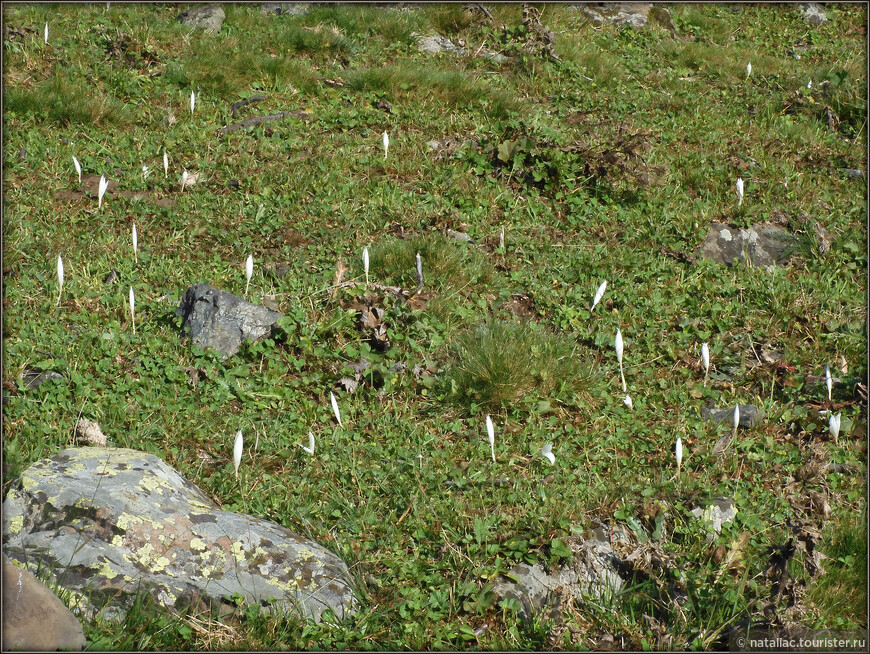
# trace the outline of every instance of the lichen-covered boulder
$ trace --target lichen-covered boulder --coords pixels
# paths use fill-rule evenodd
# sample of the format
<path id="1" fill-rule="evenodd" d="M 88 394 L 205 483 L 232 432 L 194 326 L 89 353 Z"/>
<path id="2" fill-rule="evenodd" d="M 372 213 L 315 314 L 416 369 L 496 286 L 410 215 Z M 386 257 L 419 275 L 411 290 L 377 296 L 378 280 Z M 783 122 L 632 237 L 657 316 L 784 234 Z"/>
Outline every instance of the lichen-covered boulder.
<path id="1" fill-rule="evenodd" d="M 69 449 L 29 466 L 9 492 L 2 508 L 2 541 L 5 554 L 31 570 L 50 570 L 59 587 L 70 590 L 82 611 L 115 617 L 123 614 L 138 592 L 148 592 L 159 605 L 177 610 L 211 608 L 227 612 L 237 606 L 232 598 L 243 597 L 248 604 L 317 619 L 328 608 L 340 619 L 354 612 L 356 605 L 345 564 L 338 556 L 277 524 L 259 518 L 220 510 L 208 496 L 159 458 L 136 450 L 88 447 Z"/>
<path id="2" fill-rule="evenodd" d="M 213 348 L 222 353 L 224 359 L 236 354 L 244 340 L 257 341 L 271 334 L 279 318 L 283 315 L 266 307 L 248 302 L 228 292 L 203 284 L 197 284 L 188 288 L 183 296 L 176 314 L 184 319 L 182 328 L 188 331 L 194 344 L 204 348 Z"/>

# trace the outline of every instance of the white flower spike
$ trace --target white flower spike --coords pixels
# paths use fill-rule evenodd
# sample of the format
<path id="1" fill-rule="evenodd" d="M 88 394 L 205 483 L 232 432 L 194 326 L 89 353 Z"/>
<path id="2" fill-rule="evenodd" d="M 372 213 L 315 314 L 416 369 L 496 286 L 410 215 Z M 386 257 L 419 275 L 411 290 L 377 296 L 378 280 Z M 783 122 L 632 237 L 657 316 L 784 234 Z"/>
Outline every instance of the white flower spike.
<path id="1" fill-rule="evenodd" d="M 838 437 L 840 429 L 841 423 L 841 413 L 834 414 L 832 413 L 829 417 L 829 428 L 830 432 L 833 436 L 836 444 L 838 441 Z"/>
<path id="2" fill-rule="evenodd" d="M 499 249 L 503 251 L 504 251 L 505 247 L 505 229 L 502 225 L 501 229 L 499 241 Z"/>
<path id="3" fill-rule="evenodd" d="M 233 452 L 233 463 L 236 477 L 239 477 L 239 469 L 241 462 L 243 452 L 244 442 L 242 431 L 240 430 L 236 433 Z"/>
<path id="4" fill-rule="evenodd" d="M 742 204 L 744 196 L 744 182 L 742 178 L 738 178 L 736 182 L 736 190 L 738 198 L 738 206 L 739 208 Z"/>
<path id="5" fill-rule="evenodd" d="M 334 393 L 330 392 L 330 396 L 332 408 L 337 421 L 340 427 L 343 427 L 338 405 Z"/>
<path id="6" fill-rule="evenodd" d="M 134 292 L 132 287 L 130 287 L 129 294 L 129 305 L 131 317 L 132 331 L 135 336 L 135 301 L 135 297 Z"/>
<path id="7" fill-rule="evenodd" d="M 62 258 L 59 254 L 58 256 L 57 263 L 57 274 L 59 286 L 59 295 L 57 303 L 58 307 L 60 304 L 61 298 L 64 279 L 64 268 Z"/>
<path id="8" fill-rule="evenodd" d="M 739 404 L 735 404 L 735 407 L 733 415 L 733 423 L 732 440 L 736 435 L 740 421 L 740 413 Z"/>
<path id="9" fill-rule="evenodd" d="M 383 143 L 384 151 L 385 155 L 384 156 L 386 160 L 388 152 L 389 145 L 389 141 L 390 141 L 388 133 L 385 131 L 383 134 Z"/>
<path id="10" fill-rule="evenodd" d="M 809 80 L 807 84 L 807 89 L 811 89 L 812 87 L 812 80 Z"/>
<path id="11" fill-rule="evenodd" d="M 626 405 L 629 410 L 633 410 L 633 401 L 629 394 L 624 397 L 623 402 Z"/>
<path id="12" fill-rule="evenodd" d="M 368 287 L 369 281 L 369 254 L 368 249 L 366 246 L 363 251 L 362 257 L 364 269 L 366 287 Z"/>
<path id="13" fill-rule="evenodd" d="M 627 386 L 625 381 L 622 363 L 623 357 L 624 345 L 621 331 L 618 327 L 614 344 L 619 365 L 621 379 L 622 383 L 623 391 L 627 393 Z"/>
<path id="14" fill-rule="evenodd" d="M 190 106 L 191 114 L 195 113 L 194 112 L 196 99 L 195 100 L 195 95 L 194 91 L 191 92 L 190 101 Z"/>
<path id="15" fill-rule="evenodd" d="M 494 427 L 490 416 L 488 414 L 486 417 L 486 427 L 488 439 L 491 449 L 492 459 L 494 463 L 496 460 L 494 450 L 494 442 L 495 438 L 494 431 Z"/>
<path id="16" fill-rule="evenodd" d="M 98 193 L 98 209 L 101 208 L 103 198 L 107 190 L 108 186 L 108 181 L 103 174 L 99 182 Z"/>
<path id="17" fill-rule="evenodd" d="M 826 382 L 828 400 L 829 404 L 832 400 L 832 389 L 833 383 L 831 374 L 829 364 L 826 364 L 825 376 Z"/>
<path id="18" fill-rule="evenodd" d="M 552 444 L 548 443 L 543 446 L 539 452 L 541 456 L 547 459 L 552 466 L 555 462 L 555 456 L 552 452 Z"/>
<path id="19" fill-rule="evenodd" d="M 418 286 L 418 293 L 422 290 L 424 283 L 422 261 L 419 251 L 416 255 L 416 267 Z"/>
<path id="20" fill-rule="evenodd" d="M 253 274 L 253 257 L 251 253 L 247 259 L 245 264 L 246 280 L 246 285 L 245 294 L 247 297 L 250 282 Z"/>
<path id="21" fill-rule="evenodd" d="M 683 454 L 682 442 L 680 437 L 677 437 L 675 449 L 675 453 L 678 475 L 680 470 Z"/>
<path id="22" fill-rule="evenodd" d="M 183 192 L 185 188 L 187 181 L 188 177 L 188 173 L 185 169 L 182 174 L 181 179 L 181 191 Z"/>
<path id="23" fill-rule="evenodd" d="M 597 290 L 594 297 L 590 310 L 591 313 L 597 304 L 599 303 L 603 296 L 605 292 L 607 286 L 607 282 L 608 281 L 604 280 Z"/>
<path id="24" fill-rule="evenodd" d="M 301 444 L 298 444 L 304 451 L 311 455 L 315 454 L 314 453 L 315 443 L 315 438 L 312 432 L 313 431 L 309 431 L 308 438 L 309 436 L 309 441 L 308 448 Z"/>
<path id="25" fill-rule="evenodd" d="M 134 253 L 134 257 L 138 260 L 138 236 L 135 221 L 132 226 L 132 244 Z"/>
<path id="26" fill-rule="evenodd" d="M 81 183 L 81 168 L 80 164 L 78 160 L 75 156 L 72 156 L 73 164 L 77 174 L 79 183 Z"/>
<path id="27" fill-rule="evenodd" d="M 163 158 L 163 163 L 164 167 L 165 177 L 166 179 L 168 176 L 168 172 L 169 164 L 168 155 L 166 151 L 164 149 Z"/>
<path id="28" fill-rule="evenodd" d="M 752 69 L 752 65 L 750 61 L 749 63 L 748 61 L 746 70 L 747 72 L 747 77 L 751 75 Z"/>
<path id="29" fill-rule="evenodd" d="M 706 386 L 709 373 L 710 365 L 710 360 L 708 344 L 705 342 L 702 346 L 702 359 L 704 367 L 705 372 L 704 379 L 704 385 Z"/>
<path id="30" fill-rule="evenodd" d="M 48 43 L 49 32 L 48 23 L 45 23 L 44 32 L 44 41 L 47 46 Z"/>

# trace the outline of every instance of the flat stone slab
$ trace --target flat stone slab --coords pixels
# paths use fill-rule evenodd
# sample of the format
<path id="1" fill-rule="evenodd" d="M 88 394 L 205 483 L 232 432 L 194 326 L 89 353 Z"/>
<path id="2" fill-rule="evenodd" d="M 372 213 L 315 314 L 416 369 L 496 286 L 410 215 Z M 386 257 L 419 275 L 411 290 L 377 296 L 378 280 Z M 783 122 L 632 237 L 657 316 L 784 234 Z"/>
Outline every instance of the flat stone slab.
<path id="1" fill-rule="evenodd" d="M 337 555 L 281 526 L 260 518 L 221 510 L 207 495 L 159 458 L 136 450 L 88 447 L 68 449 L 31 465 L 11 488 L 2 507 L 2 537 L 4 553 L 30 570 L 51 570 L 55 582 L 72 593 L 83 613 L 112 617 L 121 617 L 139 592 L 148 592 L 159 605 L 174 610 L 216 608 L 224 614 L 237 608 L 232 596 L 242 596 L 249 605 L 258 604 L 266 611 L 277 611 L 318 620 L 328 608 L 340 619 L 354 613 L 356 605 L 346 565 Z"/>
<path id="2" fill-rule="evenodd" d="M 277 321 L 283 315 L 264 306 L 254 304 L 230 293 L 204 284 L 197 284 L 188 288 L 183 296 L 176 314 L 184 318 L 183 329 L 188 331 L 194 344 L 204 348 L 213 348 L 222 353 L 224 359 L 234 355 L 238 352 L 244 340 L 256 341 L 271 335 Z"/>
<path id="3" fill-rule="evenodd" d="M 28 571 L 12 564 L 4 554 L 2 558 L 3 571 L 2 592 L 2 651 L 52 651 L 61 650 L 82 651 L 87 642 L 81 625 L 77 619 L 53 592 Z"/>
<path id="4" fill-rule="evenodd" d="M 787 252 L 789 247 L 794 244 L 795 238 L 787 231 L 774 225 L 756 223 L 748 229 L 739 228 L 721 223 L 713 223 L 699 249 L 700 255 L 713 261 L 731 266 L 748 261 L 754 266 L 769 269 L 777 263 L 783 263 L 788 259 Z"/>

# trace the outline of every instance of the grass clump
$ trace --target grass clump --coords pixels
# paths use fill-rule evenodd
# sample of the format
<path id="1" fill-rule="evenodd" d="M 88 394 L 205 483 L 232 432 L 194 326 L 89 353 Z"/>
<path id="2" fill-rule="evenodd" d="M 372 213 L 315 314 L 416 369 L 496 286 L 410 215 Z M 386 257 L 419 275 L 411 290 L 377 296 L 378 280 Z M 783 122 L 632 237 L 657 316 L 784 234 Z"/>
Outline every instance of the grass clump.
<path id="1" fill-rule="evenodd" d="M 449 390 L 446 395 L 450 400 L 471 410 L 477 407 L 493 410 L 531 400 L 541 400 L 552 397 L 564 402 L 573 402 L 587 387 L 591 373 L 578 355 L 576 346 L 565 338 L 551 333 L 534 323 L 512 323 L 498 322 L 488 326 L 480 326 L 460 334 L 451 345 L 451 360 L 446 377 Z"/>
<path id="2" fill-rule="evenodd" d="M 30 114 L 41 117 L 48 122 L 55 123 L 65 127 L 75 124 L 100 126 L 127 123 L 124 108 L 117 100 L 110 98 L 68 74 L 56 74 L 32 88 L 12 88 L 4 93 L 4 111 L 23 115 Z"/>
<path id="3" fill-rule="evenodd" d="M 491 286 L 493 279 L 491 269 L 480 252 L 436 233 L 405 239 L 385 240 L 371 249 L 371 269 L 381 271 L 385 282 L 407 288 L 416 288 L 416 253 L 420 254 L 423 263 L 425 286 L 438 291 L 460 291 L 474 284 L 477 290 Z"/>

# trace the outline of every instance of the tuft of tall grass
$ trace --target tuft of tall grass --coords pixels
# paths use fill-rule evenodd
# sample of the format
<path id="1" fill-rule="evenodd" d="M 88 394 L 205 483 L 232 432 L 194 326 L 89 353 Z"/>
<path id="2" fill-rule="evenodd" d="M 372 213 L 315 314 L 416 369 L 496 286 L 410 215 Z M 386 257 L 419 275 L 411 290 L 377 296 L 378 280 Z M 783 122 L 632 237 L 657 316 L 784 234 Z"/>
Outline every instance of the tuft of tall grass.
<path id="1" fill-rule="evenodd" d="M 513 323 L 497 322 L 491 325 L 476 327 L 457 336 L 451 345 L 450 360 L 445 377 L 448 386 L 447 398 L 457 404 L 470 408 L 474 405 L 492 410 L 519 403 L 524 400 L 553 397 L 569 403 L 586 391 L 591 377 L 590 369 L 578 354 L 576 344 L 534 323 Z"/>
<path id="2" fill-rule="evenodd" d="M 59 124 L 66 127 L 72 124 L 94 125 L 121 124 L 129 122 L 124 106 L 116 100 L 101 93 L 83 80 L 75 79 L 68 73 L 57 73 L 31 89 L 21 88 L 11 88 L 4 92 L 4 111 L 43 117 L 47 121 Z"/>
<path id="3" fill-rule="evenodd" d="M 437 290 L 462 288 L 472 284 L 486 286 L 492 281 L 490 269 L 481 253 L 453 240 L 448 239 L 439 233 L 420 235 L 410 239 L 397 239 L 384 240 L 370 249 L 370 264 L 373 271 L 388 283 L 408 288 L 416 288 L 416 254 L 420 253 L 424 269 L 427 288 Z"/>
<path id="4" fill-rule="evenodd" d="M 519 112 L 522 108 L 523 104 L 519 97 L 504 90 L 493 87 L 479 80 L 470 77 L 459 71 L 440 68 L 431 68 L 420 65 L 403 64 L 354 69 L 345 78 L 346 85 L 351 89 L 357 91 L 369 90 L 386 92 L 395 99 L 405 93 L 413 94 L 416 99 L 421 95 L 430 96 L 451 107 L 465 110 L 476 105 L 485 108 L 487 115 L 497 118 L 506 118 L 512 112 Z"/>

